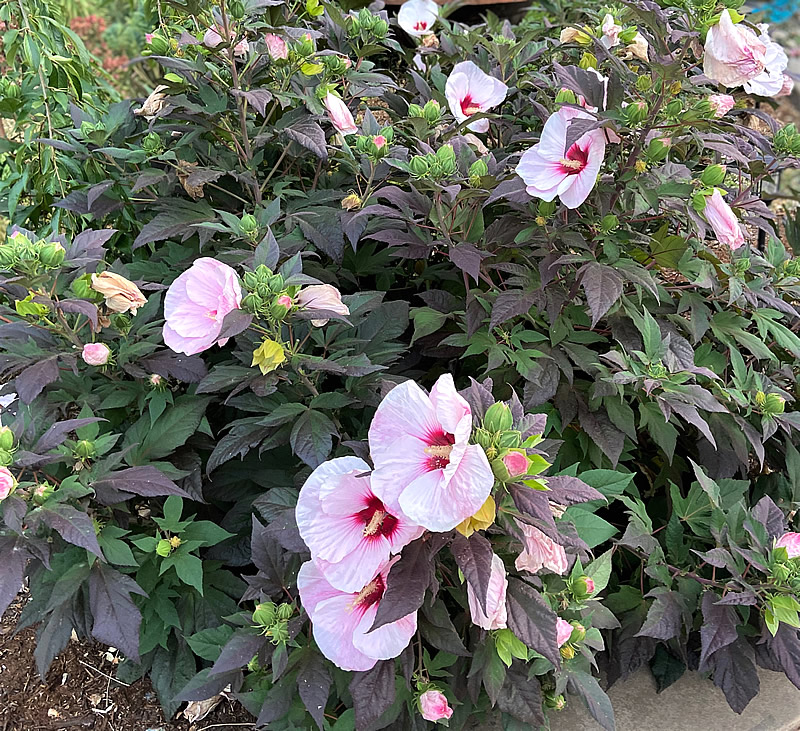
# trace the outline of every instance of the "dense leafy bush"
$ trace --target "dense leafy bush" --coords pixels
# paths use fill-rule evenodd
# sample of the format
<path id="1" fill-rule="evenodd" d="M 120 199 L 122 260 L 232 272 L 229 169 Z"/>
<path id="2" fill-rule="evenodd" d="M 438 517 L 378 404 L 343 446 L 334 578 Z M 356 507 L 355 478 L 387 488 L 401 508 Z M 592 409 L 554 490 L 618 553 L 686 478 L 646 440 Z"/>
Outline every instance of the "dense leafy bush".
<path id="1" fill-rule="evenodd" d="M 714 79 L 769 97 L 785 89 L 780 49 L 731 11 L 705 3 L 626 2 L 612 12 L 563 8 L 472 28 L 440 18 L 424 1 L 405 6 L 402 31 L 383 9 L 346 14 L 334 4 L 237 1 L 213 9 L 170 5 L 143 50 L 164 74 L 147 99 L 119 102 L 99 88 L 36 107 L 63 62 L 22 74 L 22 96 L 5 88 L 3 112 L 33 134 L 3 147 L 3 195 L 13 227 L 0 249 L 4 392 L 15 392 L 0 434 L 3 498 L 1 606 L 7 606 L 27 576 L 32 596 L 20 622 L 40 623 L 37 657 L 42 672 L 75 631 L 123 650 L 123 678 L 149 673 L 167 711 L 231 686 L 244 705 L 271 728 L 417 728 L 444 716 L 458 729 L 498 708 L 508 729 L 537 727 L 571 695 L 580 696 L 603 727 L 613 728 L 613 709 L 591 671 L 602 662 L 611 683 L 648 663 L 663 688 L 689 668 L 709 673 L 738 712 L 759 689 L 754 663 L 783 672 L 800 687 L 799 549 L 788 521 L 800 501 L 800 452 L 795 448 L 800 268 L 776 236 L 775 215 L 759 196 L 800 153 L 800 134 L 782 128 L 745 93 L 725 96 Z M 10 7 L 3 47 L 10 58 L 37 37 Z M 36 148 L 48 162 L 24 178 L 24 160 Z M 78 44 L 61 25 L 58 43 Z"/>

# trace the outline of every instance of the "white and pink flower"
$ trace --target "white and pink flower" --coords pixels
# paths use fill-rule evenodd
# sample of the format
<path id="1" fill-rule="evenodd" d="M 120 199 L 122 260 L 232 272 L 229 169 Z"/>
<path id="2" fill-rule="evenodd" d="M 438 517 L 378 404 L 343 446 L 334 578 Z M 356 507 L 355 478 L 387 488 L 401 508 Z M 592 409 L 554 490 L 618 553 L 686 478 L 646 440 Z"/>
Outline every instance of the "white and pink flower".
<path id="1" fill-rule="evenodd" d="M 344 592 L 333 587 L 313 560 L 303 564 L 298 574 L 297 583 L 302 605 L 312 621 L 313 636 L 322 653 L 339 668 L 350 671 L 363 671 L 371 669 L 378 661 L 397 657 L 409 643 L 417 628 L 417 613 L 414 612 L 370 632 L 387 585 L 387 580 L 391 565 L 400 558 L 395 558 L 384 564 L 376 574 L 358 592 Z"/>
<path id="2" fill-rule="evenodd" d="M 615 47 L 620 44 L 619 36 L 622 31 L 622 27 L 615 22 L 614 17 L 610 14 L 606 14 L 604 17 L 601 28 L 602 32 L 601 43 L 608 49 Z"/>
<path id="3" fill-rule="evenodd" d="M 435 722 L 448 719 L 453 715 L 453 710 L 449 705 L 446 696 L 438 690 L 434 689 L 430 689 L 421 694 L 418 700 L 418 705 L 422 716 L 425 720 Z"/>
<path id="4" fill-rule="evenodd" d="M 588 131 L 567 148 L 567 131 L 570 123 L 576 119 L 594 119 L 588 114 L 570 107 L 562 107 L 547 120 L 538 143 L 522 155 L 516 171 L 526 184 L 527 192 L 532 196 L 550 202 L 557 196 L 567 208 L 574 209 L 584 202 L 595 185 L 605 155 L 606 137 L 601 129 Z"/>
<path id="5" fill-rule="evenodd" d="M 787 552 L 789 559 L 800 557 L 800 533 L 794 532 L 787 532 L 778 539 L 776 543 L 776 547 L 783 547 Z"/>
<path id="6" fill-rule="evenodd" d="M 507 627 L 507 617 L 506 598 L 508 582 L 503 561 L 494 553 L 492 561 L 485 611 L 475 595 L 471 586 L 467 584 L 467 594 L 470 613 L 473 623 L 486 630 L 503 629 Z"/>
<path id="7" fill-rule="evenodd" d="M 536 527 L 517 520 L 517 524 L 523 533 L 523 550 L 515 560 L 515 568 L 519 571 L 527 571 L 535 573 L 542 569 L 562 575 L 566 573 L 569 565 L 564 547 L 558 544 Z"/>
<path id="8" fill-rule="evenodd" d="M 745 90 L 749 93 L 767 97 L 779 96 L 785 84 L 785 70 L 788 64 L 788 58 L 781 45 L 771 40 L 767 25 L 760 25 L 761 32 L 759 39 L 764 45 L 766 49 L 764 62 L 766 66 L 761 73 L 743 84 Z"/>
<path id="9" fill-rule="evenodd" d="M 464 61 L 455 65 L 447 80 L 445 88 L 445 94 L 451 111 L 458 122 L 462 122 L 479 113 L 486 112 L 499 105 L 505 100 L 508 88 L 502 81 L 483 72 L 477 65 L 470 61 Z M 470 130 L 481 133 L 486 132 L 490 122 L 486 119 L 480 119 L 468 125 Z"/>
<path id="10" fill-rule="evenodd" d="M 743 25 L 733 23 L 729 10 L 725 9 L 721 14 L 719 22 L 708 30 L 705 47 L 703 73 L 709 78 L 727 87 L 734 87 L 742 85 L 758 76 L 765 70 L 767 49 L 765 44 L 754 32 Z"/>
<path id="11" fill-rule="evenodd" d="M 398 24 L 408 34 L 415 37 L 422 37 L 431 33 L 439 15 L 439 6 L 432 0 L 408 0 L 401 5 L 397 18 Z"/>
<path id="12" fill-rule="evenodd" d="M 715 117 L 720 118 L 729 112 L 735 105 L 735 100 L 732 96 L 724 94 L 717 94 L 708 96 L 708 101 L 714 113 Z"/>
<path id="13" fill-rule="evenodd" d="M 89 365 L 96 366 L 103 366 L 108 362 L 111 352 L 108 346 L 102 343 L 86 343 L 83 347 L 81 355 L 82 359 Z"/>
<path id="14" fill-rule="evenodd" d="M 567 621 L 559 617 L 556 624 L 557 642 L 559 648 L 568 642 L 573 631 L 574 627 Z"/>
<path id="15" fill-rule="evenodd" d="M 4 500 L 12 494 L 16 488 L 17 482 L 13 475 L 8 468 L 4 466 L 0 466 L 0 500 Z"/>
<path id="16" fill-rule="evenodd" d="M 310 551 L 312 559 L 331 585 L 342 591 L 358 591 L 370 581 L 392 554 L 396 554 L 407 544 L 421 535 L 424 529 L 414 524 L 403 514 L 390 512 L 370 488 L 369 464 L 356 457 L 341 457 L 325 462 L 314 470 L 301 489 L 296 509 L 296 519 L 300 534 Z"/>
<path id="17" fill-rule="evenodd" d="M 264 39 L 266 44 L 268 55 L 274 60 L 284 60 L 288 58 L 288 48 L 286 43 L 283 38 L 271 33 L 266 33 Z"/>
<path id="18" fill-rule="evenodd" d="M 706 205 L 703 212 L 706 219 L 711 226 L 717 239 L 723 244 L 728 245 L 733 251 L 746 243 L 744 233 L 738 218 L 723 197 L 719 189 L 715 189 L 713 194 L 706 199 Z"/>
<path id="19" fill-rule="evenodd" d="M 354 134 L 358 132 L 358 128 L 356 125 L 352 114 L 343 100 L 329 91 L 323 102 L 330 120 L 337 131 L 344 135 Z"/>
<path id="20" fill-rule="evenodd" d="M 477 512 L 487 499 L 494 483 L 494 477 L 485 453 L 479 445 L 468 444 L 473 425 L 469 404 L 457 393 L 451 374 L 446 374 L 439 377 L 429 395 L 411 380 L 394 387 L 379 405 L 369 430 L 369 444 L 375 469 L 371 476 L 372 490 L 390 510 L 402 512 L 413 522 L 433 531 L 443 532 L 450 530 Z"/>

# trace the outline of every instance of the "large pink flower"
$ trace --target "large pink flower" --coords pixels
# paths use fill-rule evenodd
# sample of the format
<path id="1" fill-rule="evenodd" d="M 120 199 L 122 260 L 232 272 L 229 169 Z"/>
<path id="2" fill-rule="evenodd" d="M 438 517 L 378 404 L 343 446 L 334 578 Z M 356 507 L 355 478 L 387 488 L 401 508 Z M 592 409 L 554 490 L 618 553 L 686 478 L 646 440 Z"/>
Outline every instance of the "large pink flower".
<path id="1" fill-rule="evenodd" d="M 709 78 L 727 87 L 739 86 L 761 74 L 766 66 L 766 46 L 753 31 L 740 24 L 733 24 L 728 8 L 721 13 L 720 22 L 709 29 L 705 44 L 703 73 Z"/>
<path id="2" fill-rule="evenodd" d="M 439 12 L 439 6 L 432 0 L 408 0 L 401 5 L 397 18 L 398 23 L 405 32 L 414 37 L 421 37 L 430 34 L 438 18 Z"/>
<path id="3" fill-rule="evenodd" d="M 212 258 L 203 257 L 196 260 L 191 267 L 174 281 L 167 292 L 164 305 L 165 321 L 163 332 L 164 341 L 172 350 L 190 355 L 199 353 L 209 348 L 216 342 L 221 346 L 228 340 L 219 338 L 224 318 L 232 311 L 239 308 L 242 297 L 240 284 L 236 273 L 231 267 Z"/>
<path id="4" fill-rule="evenodd" d="M 483 72 L 477 65 L 470 61 L 464 61 L 455 65 L 447 80 L 445 88 L 445 94 L 451 111 L 458 122 L 462 122 L 476 114 L 487 111 L 502 103 L 506 97 L 508 87 L 498 79 Z M 468 125 L 470 130 L 482 133 L 487 131 L 489 127 L 489 121 L 485 119 L 480 119 Z"/>
<path id="5" fill-rule="evenodd" d="M 502 629 L 507 628 L 507 617 L 506 598 L 508 583 L 505 568 L 502 560 L 496 554 L 493 555 L 486 606 L 487 610 L 485 613 L 474 593 L 471 586 L 467 584 L 467 595 L 470 612 L 473 623 L 487 630 Z"/>
<path id="6" fill-rule="evenodd" d="M 800 557 L 800 533 L 792 532 L 787 532 L 780 537 L 776 543 L 776 547 L 782 547 L 786 549 L 789 558 L 795 558 Z"/>
<path id="7" fill-rule="evenodd" d="M 718 94 L 708 96 L 708 101 L 712 108 L 715 117 L 719 118 L 723 116 L 735 106 L 735 101 L 734 97 L 724 94 Z"/>
<path id="8" fill-rule="evenodd" d="M 452 716 L 453 712 L 448 703 L 446 696 L 438 690 L 434 689 L 430 689 L 421 694 L 418 700 L 419 709 L 423 718 L 428 721 L 438 722 L 439 720 L 448 719 Z"/>
<path id="9" fill-rule="evenodd" d="M 494 483 L 494 477 L 484 451 L 479 445 L 468 444 L 472 428 L 470 405 L 457 393 L 451 374 L 441 375 L 428 396 L 414 381 L 407 381 L 392 389 L 378 407 L 369 430 L 369 443 L 375 470 L 372 474 L 372 490 L 392 510 L 399 510 L 415 523 L 433 531 L 442 532 L 450 530 L 479 510 L 487 499 Z"/>
<path id="10" fill-rule="evenodd" d="M 715 189 L 713 195 L 706 199 L 706 205 L 703 212 L 706 219 L 711 226 L 717 239 L 723 244 L 727 245 L 732 249 L 736 249 L 745 244 L 745 238 L 740 222 L 731 208 L 721 195 L 719 189 Z"/>
<path id="11" fill-rule="evenodd" d="M 576 119 L 594 119 L 589 114 L 569 107 L 561 107 L 556 113 L 552 114 L 545 124 L 539 142 L 523 154 L 516 169 L 517 174 L 522 178 L 530 195 L 551 202 L 557 195 L 567 208 L 574 209 L 584 202 L 595 185 L 605 154 L 606 139 L 603 131 L 598 129 L 587 132 L 567 149 L 567 131 L 570 123 Z"/>
<path id="12" fill-rule="evenodd" d="M 392 564 L 400 559 L 396 558 L 384 564 L 374 577 L 357 592 L 343 592 L 333 587 L 313 561 L 305 562 L 298 573 L 297 584 L 302 604 L 311 619 L 314 639 L 324 655 L 342 670 L 364 671 L 373 667 L 377 661 L 397 657 L 409 643 L 417 628 L 417 613 L 413 612 L 396 621 L 369 632 L 377 614 L 379 605 L 385 591 L 388 574 Z"/>
<path id="13" fill-rule="evenodd" d="M 744 89 L 749 93 L 767 97 L 779 96 L 784 85 L 784 72 L 788 64 L 788 57 L 780 44 L 771 40 L 768 31 L 768 26 L 762 24 L 759 39 L 766 47 L 765 60 L 765 68 L 761 73 L 743 84 Z"/>
<path id="14" fill-rule="evenodd" d="M 421 535 L 424 529 L 411 523 L 403 514 L 391 514 L 370 487 L 369 464 L 356 457 L 341 457 L 325 462 L 314 470 L 301 489 L 296 509 L 297 523 L 301 536 L 311 552 L 312 559 L 334 587 L 343 591 L 358 591 L 374 577 L 380 567 L 395 553 L 408 543 Z"/>
<path id="15" fill-rule="evenodd" d="M 520 553 L 515 562 L 516 569 L 520 571 L 524 570 L 533 573 L 543 569 L 559 574 L 564 574 L 568 568 L 568 560 L 564 548 L 551 539 L 539 529 L 517 520 L 518 525 L 523 532 L 524 540 L 524 550 Z"/>

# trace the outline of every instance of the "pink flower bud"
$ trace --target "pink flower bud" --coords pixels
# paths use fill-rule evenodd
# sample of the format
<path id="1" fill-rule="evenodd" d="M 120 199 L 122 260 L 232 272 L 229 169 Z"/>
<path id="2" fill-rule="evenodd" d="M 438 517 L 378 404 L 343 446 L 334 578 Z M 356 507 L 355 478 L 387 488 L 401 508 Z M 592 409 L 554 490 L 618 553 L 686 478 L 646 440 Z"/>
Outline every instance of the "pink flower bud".
<path id="1" fill-rule="evenodd" d="M 387 142 L 386 137 L 382 135 L 378 135 L 373 137 L 373 141 L 377 148 L 382 148 Z"/>
<path id="2" fill-rule="evenodd" d="M 265 35 L 265 40 L 269 56 L 274 60 L 277 59 L 286 59 L 288 56 L 288 50 L 286 42 L 280 37 L 274 34 L 269 33 Z"/>
<path id="3" fill-rule="evenodd" d="M 151 386 L 156 387 L 160 386 L 163 380 L 162 376 L 154 373 L 150 375 L 149 379 L 148 379 Z"/>
<path id="4" fill-rule="evenodd" d="M 524 453 L 517 451 L 510 451 L 501 458 L 508 472 L 510 477 L 519 477 L 528 473 L 529 463 L 528 457 Z"/>
<path id="5" fill-rule="evenodd" d="M 154 36 L 154 34 L 152 33 L 146 33 L 145 36 L 145 41 L 148 45 L 149 44 L 151 43 Z"/>
<path id="6" fill-rule="evenodd" d="M 592 578 L 587 576 L 585 579 L 585 586 L 586 590 L 590 595 L 594 593 L 595 589 L 595 584 Z"/>
<path id="7" fill-rule="evenodd" d="M 81 356 L 84 361 L 89 365 L 96 366 L 101 366 L 107 364 L 110 354 L 110 350 L 107 345 L 100 343 L 88 343 L 84 345 Z"/>
<path id="8" fill-rule="evenodd" d="M 732 96 L 724 94 L 717 94 L 708 97 L 708 101 L 712 108 L 716 117 L 718 118 L 723 116 L 735 106 L 735 100 Z"/>
<path id="9" fill-rule="evenodd" d="M 792 94 L 794 87 L 795 82 L 793 78 L 787 74 L 784 73 L 783 78 L 783 84 L 780 90 L 776 95 L 778 97 L 788 96 Z"/>
<path id="10" fill-rule="evenodd" d="M 343 100 L 329 92 L 323 101 L 331 121 L 338 132 L 344 135 L 351 134 L 355 134 L 358 130 L 353 117 L 347 106 Z"/>
<path id="11" fill-rule="evenodd" d="M 574 628 L 569 622 L 559 617 L 556 624 L 557 638 L 557 645 L 560 647 L 564 645 L 569 639 L 572 634 Z"/>
<path id="12" fill-rule="evenodd" d="M 17 484 L 16 480 L 7 467 L 0 467 L 0 500 L 3 500 L 13 493 Z"/>
<path id="13" fill-rule="evenodd" d="M 736 249 L 745 244 L 745 236 L 739 221 L 734 212 L 722 196 L 719 190 L 715 190 L 712 196 L 707 199 L 705 208 L 703 212 L 706 219 L 711 226 L 718 240 L 732 249 Z"/>
<path id="14" fill-rule="evenodd" d="M 288 309 L 292 307 L 293 303 L 292 298 L 287 295 L 282 295 L 277 298 L 277 304 L 285 307 Z"/>
<path id="15" fill-rule="evenodd" d="M 439 690 L 429 690 L 421 694 L 418 703 L 421 714 L 424 719 L 428 721 L 436 722 L 442 719 L 448 719 L 452 716 L 453 712 L 449 705 L 446 697 Z"/>
<path id="16" fill-rule="evenodd" d="M 786 549 L 789 558 L 795 558 L 800 557 L 800 533 L 792 532 L 787 532 L 779 538 L 776 543 L 776 547 L 782 547 Z"/>

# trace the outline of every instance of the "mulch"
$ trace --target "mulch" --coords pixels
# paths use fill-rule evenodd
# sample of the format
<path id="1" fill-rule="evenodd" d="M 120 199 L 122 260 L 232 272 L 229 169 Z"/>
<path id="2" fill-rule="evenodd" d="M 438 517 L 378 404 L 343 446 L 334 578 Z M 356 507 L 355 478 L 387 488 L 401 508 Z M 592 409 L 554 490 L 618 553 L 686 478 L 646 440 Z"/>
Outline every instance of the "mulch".
<path id="1" fill-rule="evenodd" d="M 38 674 L 33 655 L 35 648 L 35 629 L 29 628 L 14 635 L 15 626 L 24 602 L 22 594 L 5 614 L 0 625 L 0 731 L 157 731 L 241 731 L 255 728 L 252 717 L 236 701 L 224 699 L 216 709 L 204 719 L 191 723 L 180 715 L 175 719 L 165 720 L 155 692 L 146 678 L 128 686 L 115 679 L 116 656 L 107 647 L 97 643 L 72 640 L 64 651 L 54 660 L 43 682 Z"/>

